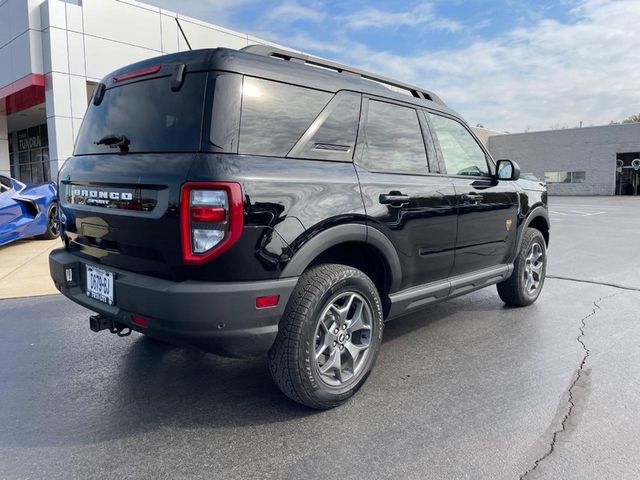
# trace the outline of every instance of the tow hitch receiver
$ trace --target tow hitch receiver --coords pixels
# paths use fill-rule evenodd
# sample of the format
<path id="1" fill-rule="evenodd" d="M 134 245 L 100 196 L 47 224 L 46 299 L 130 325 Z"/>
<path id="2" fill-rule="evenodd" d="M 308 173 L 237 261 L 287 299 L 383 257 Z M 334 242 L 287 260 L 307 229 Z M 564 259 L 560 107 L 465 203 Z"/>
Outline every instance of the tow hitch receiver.
<path id="1" fill-rule="evenodd" d="M 96 314 L 89 317 L 90 329 L 94 332 L 99 332 L 103 330 L 108 330 L 112 333 L 116 334 L 121 337 L 127 336 L 131 334 L 131 329 L 125 325 L 114 321 L 114 320 L 101 314 Z"/>

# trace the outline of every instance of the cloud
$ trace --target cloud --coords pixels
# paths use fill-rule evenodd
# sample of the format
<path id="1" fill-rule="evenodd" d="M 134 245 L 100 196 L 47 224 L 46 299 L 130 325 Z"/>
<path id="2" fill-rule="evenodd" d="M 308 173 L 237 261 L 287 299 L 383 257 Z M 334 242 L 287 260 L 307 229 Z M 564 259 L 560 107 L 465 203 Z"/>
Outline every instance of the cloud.
<path id="1" fill-rule="evenodd" d="M 304 6 L 294 1 L 288 1 L 279 5 L 267 12 L 266 19 L 272 21 L 289 24 L 301 21 L 321 22 L 325 17 L 325 13 L 319 5 L 317 8 Z"/>
<path id="2" fill-rule="evenodd" d="M 586 124 L 607 124 L 612 120 L 620 120 L 640 109 L 640 70 L 634 61 L 640 51 L 640 11 L 637 0 L 585 0 L 570 11 L 570 19 L 565 22 L 543 19 L 524 27 L 515 28 L 492 39 L 475 41 L 461 47 L 432 52 L 400 54 L 388 51 L 374 51 L 363 44 L 341 36 L 317 42 L 305 35 L 284 37 L 280 43 L 327 56 L 433 90 L 449 104 L 461 112 L 471 124 L 481 123 L 490 128 L 512 131 L 522 131 L 527 128 L 546 129 L 553 125 L 577 126 L 581 120 Z"/>
<path id="3" fill-rule="evenodd" d="M 381 10 L 375 7 L 368 7 L 345 16 L 341 18 L 346 22 L 346 27 L 351 29 L 358 30 L 369 28 L 396 28 L 404 26 L 411 27 L 425 26 L 434 30 L 446 30 L 454 32 L 461 29 L 461 24 L 456 21 L 439 17 L 434 12 L 433 4 L 427 2 L 423 2 L 411 8 L 401 11 L 389 11 Z"/>

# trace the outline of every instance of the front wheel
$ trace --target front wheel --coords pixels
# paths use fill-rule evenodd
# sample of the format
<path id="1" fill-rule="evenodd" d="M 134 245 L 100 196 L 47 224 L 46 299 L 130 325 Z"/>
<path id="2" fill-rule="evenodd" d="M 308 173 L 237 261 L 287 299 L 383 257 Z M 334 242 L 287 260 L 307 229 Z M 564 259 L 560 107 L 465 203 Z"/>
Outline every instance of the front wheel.
<path id="1" fill-rule="evenodd" d="M 58 205 L 56 202 L 52 202 L 49 207 L 47 214 L 47 230 L 43 234 L 36 236 L 37 239 L 46 240 L 50 240 L 54 239 L 58 237 L 60 233 L 60 223 L 59 218 Z"/>
<path id="2" fill-rule="evenodd" d="M 269 353 L 269 365 L 271 374 L 275 382 L 285 395 L 298 402 L 312 408 L 325 409 L 336 407 L 356 393 L 366 380 L 375 362 L 381 343 L 383 327 L 383 315 L 378 291 L 372 281 L 361 271 L 348 266 L 335 264 L 325 264 L 313 267 L 302 275 L 293 293 L 279 326 L 279 333 Z"/>
<path id="3" fill-rule="evenodd" d="M 497 289 L 500 297 L 507 305 L 519 307 L 526 306 L 534 303 L 542 291 L 546 274 L 546 243 L 542 234 L 538 229 L 527 228 L 524 234 L 520 250 L 514 264 L 514 271 L 509 279 L 497 284 Z"/>

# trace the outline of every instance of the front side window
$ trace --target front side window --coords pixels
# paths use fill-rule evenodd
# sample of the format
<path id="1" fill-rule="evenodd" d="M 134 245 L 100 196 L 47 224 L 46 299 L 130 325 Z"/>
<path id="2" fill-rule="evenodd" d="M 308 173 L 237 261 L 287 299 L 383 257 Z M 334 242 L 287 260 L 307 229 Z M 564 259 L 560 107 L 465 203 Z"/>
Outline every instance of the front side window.
<path id="1" fill-rule="evenodd" d="M 239 153 L 243 154 L 284 157 L 289 152 L 331 99 L 332 94 L 325 92 L 277 82 L 249 77 L 245 77 L 243 87 Z"/>
<path id="2" fill-rule="evenodd" d="M 427 156 L 423 138 L 416 110 L 411 108 L 374 100 L 370 100 L 368 106 L 368 113 L 362 142 L 363 146 L 361 163 L 366 168 L 373 171 L 382 171 L 398 173 L 427 173 Z"/>
<path id="3" fill-rule="evenodd" d="M 477 176 L 488 176 L 490 175 L 485 154 L 473 137 L 463 125 L 453 119 L 429 113 L 429 115 L 441 150 L 447 174 L 452 175 Z"/>
<path id="4" fill-rule="evenodd" d="M 160 77 L 107 88 L 100 105 L 90 103 L 79 133 L 75 155 L 117 153 L 118 149 L 111 148 L 107 145 L 99 145 L 95 143 L 109 135 L 124 136 L 129 141 L 128 152 L 191 152 L 200 150 L 205 89 L 207 74 L 203 72 L 187 74 L 182 88 L 178 91 L 171 91 L 172 77 Z"/>

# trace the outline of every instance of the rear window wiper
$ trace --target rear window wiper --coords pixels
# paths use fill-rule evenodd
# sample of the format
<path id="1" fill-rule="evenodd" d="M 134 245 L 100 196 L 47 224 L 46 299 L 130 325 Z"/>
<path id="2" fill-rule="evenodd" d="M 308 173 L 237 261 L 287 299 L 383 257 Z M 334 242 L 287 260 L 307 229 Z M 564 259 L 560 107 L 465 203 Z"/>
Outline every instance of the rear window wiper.
<path id="1" fill-rule="evenodd" d="M 126 136 L 122 135 L 117 135 L 112 134 L 104 136 L 99 140 L 93 143 L 97 145 L 103 145 L 108 146 L 111 148 L 119 148 L 121 152 L 128 152 L 129 148 L 130 140 Z"/>

